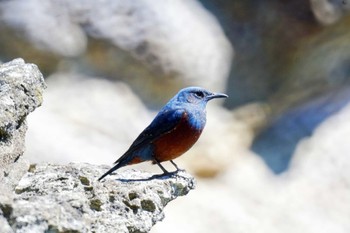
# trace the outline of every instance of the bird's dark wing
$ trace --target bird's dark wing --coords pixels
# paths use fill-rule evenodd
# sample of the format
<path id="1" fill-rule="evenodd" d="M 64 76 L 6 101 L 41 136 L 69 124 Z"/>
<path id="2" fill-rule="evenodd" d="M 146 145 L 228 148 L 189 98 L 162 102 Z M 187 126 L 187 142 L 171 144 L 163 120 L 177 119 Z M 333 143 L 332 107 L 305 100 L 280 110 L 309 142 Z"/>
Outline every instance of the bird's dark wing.
<path id="1" fill-rule="evenodd" d="M 118 163 L 133 152 L 147 145 L 163 135 L 168 133 L 175 129 L 175 128 L 183 117 L 184 117 L 186 113 L 184 109 L 165 109 L 158 113 L 158 114 L 152 122 L 136 139 L 129 148 L 115 163 Z"/>

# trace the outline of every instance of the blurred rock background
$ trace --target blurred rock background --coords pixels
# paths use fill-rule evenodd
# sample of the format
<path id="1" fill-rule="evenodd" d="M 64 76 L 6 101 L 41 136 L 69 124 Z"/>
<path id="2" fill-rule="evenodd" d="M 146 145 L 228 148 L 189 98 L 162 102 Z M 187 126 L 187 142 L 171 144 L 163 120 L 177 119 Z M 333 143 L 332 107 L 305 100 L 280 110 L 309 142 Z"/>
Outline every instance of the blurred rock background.
<path id="1" fill-rule="evenodd" d="M 28 130 L 25 156 L 32 162 L 51 162 L 55 163 L 84 162 L 99 164 L 111 164 L 125 151 L 133 140 L 151 120 L 161 106 L 182 87 L 196 85 L 228 93 L 230 97 L 223 103 L 210 103 L 206 130 L 196 146 L 178 161 L 178 165 L 198 176 L 198 189 L 185 199 L 173 202 L 168 209 L 167 218 L 155 226 L 152 232 L 213 232 L 286 232 L 349 232 L 350 196 L 349 156 L 350 146 L 347 142 L 350 133 L 348 101 L 350 97 L 349 87 L 350 67 L 350 0 L 329 1 L 325 0 L 295 1 L 220 0 L 136 1 L 88 0 L 67 1 L 12 0 L 0 2 L 0 60 L 4 62 L 19 57 L 36 64 L 44 73 L 48 87 L 45 93 L 43 106 L 28 117 Z M 146 164 L 140 168 L 159 172 L 158 169 Z"/>

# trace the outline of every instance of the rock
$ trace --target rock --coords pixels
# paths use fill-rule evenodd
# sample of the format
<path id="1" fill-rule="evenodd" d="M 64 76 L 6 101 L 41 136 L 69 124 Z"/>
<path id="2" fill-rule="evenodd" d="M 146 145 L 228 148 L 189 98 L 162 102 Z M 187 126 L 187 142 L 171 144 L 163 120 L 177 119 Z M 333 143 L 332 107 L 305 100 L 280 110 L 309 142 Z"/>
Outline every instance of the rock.
<path id="1" fill-rule="evenodd" d="M 10 226 L 5 217 L 1 214 L 0 215 L 0 222 L 1 226 L 0 229 L 2 233 L 12 233 L 14 232 L 12 228 Z M 0 214 L 3 208 L 5 212 L 5 215 L 8 214 L 11 210 L 10 206 L 6 204 L 7 205 L 4 205 L 0 204 L 0 210 L 1 208 Z M 9 212 L 7 212 L 8 210 Z"/>
<path id="2" fill-rule="evenodd" d="M 42 101 L 42 95 L 45 85 L 43 77 L 35 64 L 27 64 L 21 59 L 15 59 L 13 61 L 0 65 L 0 172 L 0 189 L 3 193 L 10 192 L 14 187 L 23 174 L 28 170 L 29 163 L 19 157 L 24 153 L 24 146 L 25 134 L 27 129 L 26 118 L 28 114 L 41 105 Z"/>
<path id="3" fill-rule="evenodd" d="M 25 120 L 27 115 L 42 104 L 42 95 L 45 85 L 42 75 L 35 64 L 25 64 L 22 59 L 17 59 L 10 62 L 2 64 L 0 67 L 0 169 L 18 159 L 22 154 L 24 150 L 24 136 L 27 128 Z"/>
<path id="4" fill-rule="evenodd" d="M 184 171 L 168 176 L 163 176 L 156 178 L 150 178 L 153 174 L 130 170 L 106 177 L 102 182 L 98 182 L 97 178 L 106 171 L 109 167 L 84 164 L 54 165 L 43 164 L 34 166 L 21 180 L 16 188 L 13 200 L 5 200 L 0 195 L 0 221 L 6 218 L 7 224 L 0 226 L 0 232 L 4 232 L 8 224 L 16 232 L 45 232 L 49 231 L 60 232 L 148 232 L 154 224 L 164 218 L 163 208 L 171 201 L 180 196 L 186 195 L 195 185 L 194 179 Z"/>
<path id="5" fill-rule="evenodd" d="M 5 194 L 11 195 L 14 189 L 18 182 L 22 177 L 28 170 L 30 165 L 28 161 L 29 160 L 24 159 L 22 155 L 16 162 L 15 162 L 8 165 L 4 168 L 0 169 L 1 170 L 0 179 L 0 189 L 4 195 Z"/>
<path id="6" fill-rule="evenodd" d="M 24 151 L 24 146 L 25 134 L 27 129 L 26 116 L 42 104 L 42 95 L 45 85 L 42 75 L 35 64 L 27 64 L 21 59 L 17 59 L 0 65 L 0 188 L 1 192 L 0 197 L 0 226 L 0 232 L 13 232 L 6 218 L 13 209 L 6 203 L 10 203 L 13 190 L 21 178 L 27 171 L 30 163 L 21 157 Z"/>

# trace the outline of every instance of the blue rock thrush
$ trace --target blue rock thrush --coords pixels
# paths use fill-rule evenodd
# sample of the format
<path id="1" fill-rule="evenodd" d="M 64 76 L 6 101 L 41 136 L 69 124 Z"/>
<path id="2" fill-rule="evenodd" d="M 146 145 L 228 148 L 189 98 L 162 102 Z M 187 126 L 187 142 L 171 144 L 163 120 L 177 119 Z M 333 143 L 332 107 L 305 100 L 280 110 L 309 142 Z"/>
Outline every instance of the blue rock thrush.
<path id="1" fill-rule="evenodd" d="M 216 98 L 227 98 L 227 94 L 213 93 L 199 87 L 189 87 L 181 90 L 163 107 L 151 123 L 136 139 L 125 153 L 117 160 L 112 168 L 99 178 L 99 181 L 114 171 L 124 166 L 135 164 L 147 161 L 151 161 L 159 166 L 165 174 L 169 172 L 161 165 L 161 162 L 170 161 L 178 171 L 179 169 L 173 160 L 181 155 L 191 148 L 198 139 L 206 123 L 206 105 L 209 100 Z"/>

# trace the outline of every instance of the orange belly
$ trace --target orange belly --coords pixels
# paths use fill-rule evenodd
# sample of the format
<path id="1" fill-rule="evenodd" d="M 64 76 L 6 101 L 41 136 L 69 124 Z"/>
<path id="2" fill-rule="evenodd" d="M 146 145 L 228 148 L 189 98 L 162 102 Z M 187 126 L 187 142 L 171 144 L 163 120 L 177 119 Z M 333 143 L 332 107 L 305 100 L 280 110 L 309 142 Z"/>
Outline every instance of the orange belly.
<path id="1" fill-rule="evenodd" d="M 201 130 L 197 130 L 191 127 L 188 123 L 186 119 L 183 119 L 176 128 L 172 131 L 164 135 L 158 139 L 153 142 L 154 146 L 154 155 L 155 159 L 161 162 L 175 159 L 184 153 L 192 147 L 198 139 L 202 131 Z"/>

